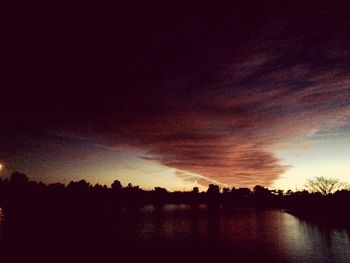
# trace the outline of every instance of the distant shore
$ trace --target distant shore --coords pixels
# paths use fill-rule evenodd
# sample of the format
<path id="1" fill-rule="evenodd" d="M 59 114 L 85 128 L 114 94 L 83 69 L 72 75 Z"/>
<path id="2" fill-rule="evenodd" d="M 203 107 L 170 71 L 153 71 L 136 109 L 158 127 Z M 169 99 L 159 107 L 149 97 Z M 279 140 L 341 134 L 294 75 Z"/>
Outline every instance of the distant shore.
<path id="1" fill-rule="evenodd" d="M 329 209 L 321 208 L 323 209 L 315 208 L 291 208 L 285 210 L 285 212 L 304 220 L 314 223 L 326 226 L 337 227 L 343 227 L 350 228 L 350 214 L 348 211 L 333 209 Z"/>

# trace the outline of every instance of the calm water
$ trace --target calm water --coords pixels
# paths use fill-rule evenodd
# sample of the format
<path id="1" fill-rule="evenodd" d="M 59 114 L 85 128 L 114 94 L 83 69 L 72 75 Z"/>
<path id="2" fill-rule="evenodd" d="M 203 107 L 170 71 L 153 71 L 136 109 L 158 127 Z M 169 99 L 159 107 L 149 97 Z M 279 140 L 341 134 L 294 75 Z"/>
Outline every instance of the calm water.
<path id="1" fill-rule="evenodd" d="M 228 254 L 240 252 L 250 255 L 262 255 L 272 259 L 276 262 L 350 262 L 350 243 L 348 230 L 337 228 L 325 228 L 312 224 L 279 210 L 233 209 L 221 209 L 210 212 L 204 205 L 195 210 L 186 205 L 167 205 L 160 208 L 148 206 L 131 210 L 125 209 L 107 224 L 108 234 L 115 236 L 117 240 L 122 240 L 126 244 L 154 245 L 157 251 L 159 243 L 166 247 L 177 247 L 180 254 L 183 247 L 191 251 L 192 247 L 197 251 L 201 251 L 201 245 L 205 248 L 217 247 L 224 250 L 215 250 L 215 254 L 222 251 Z M 0 208 L 0 218 L 3 213 Z"/>
<path id="2" fill-rule="evenodd" d="M 176 241 L 187 242 L 191 244 L 202 241 L 224 246 L 231 251 L 245 251 L 249 253 L 258 252 L 282 262 L 350 262 L 350 246 L 349 233 L 345 229 L 325 228 L 306 222 L 280 210 L 233 209 L 229 210 L 221 209 L 210 214 L 203 205 L 195 212 L 188 205 L 167 205 L 162 208 L 156 209 L 152 206 L 146 206 L 132 213 L 126 211 L 118 232 L 127 239 L 145 240 L 150 242 L 156 240 L 162 240 L 162 242 Z"/>

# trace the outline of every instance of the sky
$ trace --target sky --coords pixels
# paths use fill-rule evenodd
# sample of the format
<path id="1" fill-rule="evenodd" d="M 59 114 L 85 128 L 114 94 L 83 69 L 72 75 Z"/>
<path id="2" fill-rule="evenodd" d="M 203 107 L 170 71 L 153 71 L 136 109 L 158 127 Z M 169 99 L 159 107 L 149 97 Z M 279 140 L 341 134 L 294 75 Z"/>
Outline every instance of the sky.
<path id="1" fill-rule="evenodd" d="M 5 20 L 4 76 L 0 96 L 0 161 L 3 165 L 0 176 L 5 177 L 14 171 L 25 172 L 30 179 L 50 183 L 84 179 L 90 182 L 110 185 L 117 178 L 124 186 L 129 182 L 148 190 L 160 185 L 170 191 L 189 190 L 196 186 L 204 190 L 211 182 L 224 187 L 252 187 L 258 184 L 279 189 L 303 189 L 306 179 L 318 176 L 334 177 L 350 183 L 350 32 L 349 1 L 271 1 L 238 0 L 230 4 L 163 3 L 156 2 L 121 4 L 117 6 L 82 4 L 48 4 L 15 6 L 9 10 Z"/>

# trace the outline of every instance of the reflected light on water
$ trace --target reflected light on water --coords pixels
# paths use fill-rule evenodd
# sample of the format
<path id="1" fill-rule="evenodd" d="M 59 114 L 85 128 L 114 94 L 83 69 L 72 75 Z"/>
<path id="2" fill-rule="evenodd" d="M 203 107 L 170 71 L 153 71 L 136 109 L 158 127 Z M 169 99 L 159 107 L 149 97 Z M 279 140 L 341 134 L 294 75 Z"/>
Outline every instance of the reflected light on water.
<path id="1" fill-rule="evenodd" d="M 125 237 L 148 242 L 158 241 L 167 242 L 178 242 L 192 244 L 197 244 L 201 242 L 207 242 L 211 246 L 227 247 L 231 251 L 243 251 L 249 254 L 253 253 L 266 254 L 280 262 L 350 262 L 350 246 L 348 233 L 345 229 L 324 228 L 301 220 L 280 210 L 236 209 L 220 209 L 211 213 L 206 206 L 200 206 L 194 209 L 187 205 L 166 205 L 161 207 L 146 206 L 130 213 L 124 210 L 124 219 L 119 234 Z"/>
<path id="2" fill-rule="evenodd" d="M 344 229 L 340 229 L 327 227 L 322 227 L 299 219 L 288 214 L 284 214 L 285 230 L 285 248 L 289 257 L 293 257 L 295 261 L 305 262 L 311 258 L 319 262 L 347 262 L 350 258 L 350 244 L 348 232 Z"/>

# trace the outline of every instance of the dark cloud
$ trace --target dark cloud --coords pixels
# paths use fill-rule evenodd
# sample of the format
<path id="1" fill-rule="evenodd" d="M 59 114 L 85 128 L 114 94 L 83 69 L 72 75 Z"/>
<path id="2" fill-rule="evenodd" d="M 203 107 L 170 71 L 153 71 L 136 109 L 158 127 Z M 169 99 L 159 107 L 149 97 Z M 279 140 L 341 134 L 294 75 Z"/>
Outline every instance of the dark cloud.
<path id="1" fill-rule="evenodd" d="M 348 124 L 350 112 L 349 42 L 350 22 L 347 12 L 348 3 L 339 1 L 331 5 L 326 1 L 307 4 L 287 1 L 283 6 L 274 1 L 238 1 L 236 5 L 222 7 L 200 6 L 172 7 L 164 6 L 137 8 L 125 7 L 126 12 L 121 15 L 111 12 L 103 16 L 95 10 L 97 21 L 89 16 L 73 13 L 69 21 L 75 16 L 83 21 L 72 22 L 72 28 L 67 21 L 54 23 L 50 20 L 48 28 L 41 22 L 35 32 L 47 32 L 47 37 L 31 35 L 33 41 L 25 45 L 27 51 L 21 51 L 22 44 L 17 43 L 11 63 L 16 70 L 10 73 L 13 80 L 7 88 L 28 86 L 19 97 L 10 92 L 9 97 L 17 99 L 3 105 L 7 125 L 2 134 L 43 131 L 71 138 L 78 138 L 103 145 L 141 150 L 147 153 L 143 159 L 159 162 L 166 166 L 202 176 L 198 179 L 203 183 L 211 181 L 233 185 L 268 185 L 288 169 L 271 150 L 274 145 L 300 135 L 312 135 L 323 129 L 337 128 Z M 37 45 L 46 38 L 42 51 Z M 23 32 L 27 32 L 29 26 L 23 25 Z"/>

